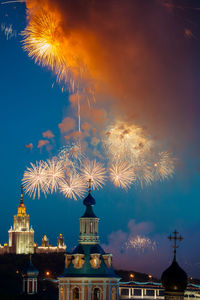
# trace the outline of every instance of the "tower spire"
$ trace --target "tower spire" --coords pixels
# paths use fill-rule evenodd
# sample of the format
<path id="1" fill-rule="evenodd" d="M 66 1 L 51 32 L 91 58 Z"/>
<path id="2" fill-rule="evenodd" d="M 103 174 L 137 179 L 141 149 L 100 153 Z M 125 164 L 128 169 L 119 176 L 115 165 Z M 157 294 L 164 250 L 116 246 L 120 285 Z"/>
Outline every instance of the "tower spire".
<path id="1" fill-rule="evenodd" d="M 91 191 L 92 185 L 92 180 L 91 177 L 88 181 L 88 192 L 90 195 Z"/>
<path id="2" fill-rule="evenodd" d="M 174 260 L 176 260 L 176 250 L 179 246 L 177 245 L 177 241 L 181 241 L 180 242 L 184 239 L 183 238 L 180 234 L 178 237 L 178 233 L 180 233 L 175 230 L 173 233 L 174 236 L 173 237 L 170 233 L 170 236 L 167 238 L 171 241 L 174 240 L 174 243 L 172 247 L 174 250 L 173 249 L 174 256 Z"/>
<path id="3" fill-rule="evenodd" d="M 21 193 L 20 204 L 23 204 L 23 184 L 21 184 Z"/>

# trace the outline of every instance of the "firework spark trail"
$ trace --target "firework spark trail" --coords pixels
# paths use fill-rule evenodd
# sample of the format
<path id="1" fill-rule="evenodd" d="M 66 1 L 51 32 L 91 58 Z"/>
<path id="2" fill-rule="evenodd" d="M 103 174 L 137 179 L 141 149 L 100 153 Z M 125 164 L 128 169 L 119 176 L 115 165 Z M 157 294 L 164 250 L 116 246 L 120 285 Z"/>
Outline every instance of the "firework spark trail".
<path id="1" fill-rule="evenodd" d="M 12 24 L 11 24 L 7 26 L 5 24 L 1 24 L 1 30 L 5 35 L 7 40 L 8 40 L 14 37 L 16 38 L 17 37 L 17 33 L 16 30 L 13 30 Z"/>
<path id="2" fill-rule="evenodd" d="M 77 98 L 78 112 L 78 124 L 79 132 L 81 132 L 81 119 L 80 106 L 80 102 L 79 95 L 77 96 L 78 100 Z"/>
<path id="3" fill-rule="evenodd" d="M 118 163 L 112 164 L 112 165 L 109 169 L 110 180 L 114 183 L 115 186 L 120 187 L 126 190 L 128 190 L 128 189 L 135 180 L 135 176 L 134 169 L 128 162 L 116 162 Z"/>
<path id="4" fill-rule="evenodd" d="M 102 187 L 105 183 L 107 177 L 106 175 L 106 171 L 102 164 L 98 162 L 95 160 L 91 161 L 87 159 L 86 159 L 83 164 L 80 168 L 81 175 L 84 181 L 87 182 L 91 179 L 92 183 L 92 189 L 97 189 L 102 188 Z"/>
<path id="5" fill-rule="evenodd" d="M 155 179 L 153 171 L 153 167 L 149 161 L 149 158 L 141 156 L 141 158 L 140 156 L 134 166 L 135 173 L 136 177 L 136 181 L 140 184 L 141 188 L 143 188 L 145 184 L 146 185 L 150 185 Z"/>
<path id="6" fill-rule="evenodd" d="M 58 154 L 58 159 L 68 166 L 70 165 L 74 167 L 72 168 L 78 169 L 81 163 L 85 158 L 85 156 L 82 150 L 81 144 L 80 142 L 76 142 L 69 145 L 62 147 Z"/>
<path id="7" fill-rule="evenodd" d="M 133 248 L 138 252 L 142 252 L 143 254 L 145 250 L 148 249 L 152 250 L 153 252 L 156 248 L 156 242 L 151 240 L 150 238 L 146 237 L 142 237 L 138 235 L 137 236 L 130 238 L 126 244 L 125 245 L 127 249 L 132 248 Z"/>
<path id="8" fill-rule="evenodd" d="M 60 190 L 66 198 L 77 200 L 77 198 L 82 198 L 85 192 L 86 192 L 87 184 L 83 180 L 79 174 L 74 173 L 65 180 L 60 186 Z"/>
<path id="9" fill-rule="evenodd" d="M 65 174 L 64 168 L 61 162 L 54 159 L 50 160 L 48 158 L 47 162 L 44 163 L 44 172 L 45 180 L 47 183 L 48 188 L 50 189 L 51 193 L 56 192 L 60 185 L 64 182 Z"/>
<path id="10" fill-rule="evenodd" d="M 48 187 L 46 179 L 46 170 L 45 165 L 43 161 L 39 161 L 41 162 L 36 162 L 36 164 L 31 163 L 31 167 L 28 167 L 24 173 L 24 175 L 22 181 L 26 193 L 27 193 L 35 199 L 36 193 L 38 196 L 39 199 L 40 197 L 41 190 L 45 196 L 48 192 Z"/>
<path id="11" fill-rule="evenodd" d="M 1 3 L 2 5 L 6 4 L 19 3 L 24 3 L 27 1 L 25 0 L 17 0 L 15 1 L 6 1 Z"/>
<path id="12" fill-rule="evenodd" d="M 172 177 L 175 171 L 175 163 L 174 165 L 175 160 L 174 159 L 169 152 L 159 152 L 158 155 L 157 159 L 154 163 L 154 167 L 155 177 L 156 180 L 163 180 L 167 178 Z"/>

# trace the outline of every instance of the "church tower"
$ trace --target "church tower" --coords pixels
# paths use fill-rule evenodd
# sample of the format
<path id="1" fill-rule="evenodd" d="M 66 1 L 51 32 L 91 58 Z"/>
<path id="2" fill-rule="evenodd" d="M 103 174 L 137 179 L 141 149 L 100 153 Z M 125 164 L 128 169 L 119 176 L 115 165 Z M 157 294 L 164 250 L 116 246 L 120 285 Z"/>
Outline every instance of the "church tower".
<path id="1" fill-rule="evenodd" d="M 115 273 L 112 266 L 112 254 L 106 253 L 104 252 L 99 243 L 98 227 L 99 219 L 93 212 L 93 207 L 95 204 L 95 200 L 91 194 L 91 188 L 90 186 L 88 196 L 84 199 L 83 203 L 86 207 L 85 213 L 83 215 L 80 219 L 80 232 L 78 244 L 72 253 L 67 253 L 65 259 L 65 266 L 64 273 L 59 278 L 59 300 L 118 300 L 118 287 L 120 278 Z"/>
<path id="2" fill-rule="evenodd" d="M 23 254 L 34 253 L 34 231 L 30 225 L 29 216 L 30 215 L 26 214 L 26 209 L 23 200 L 23 186 L 21 186 L 21 196 L 20 203 L 19 203 L 17 215 L 14 215 L 14 223 L 12 228 L 12 225 L 9 231 L 8 230 L 9 238 L 9 252 L 12 253 L 19 254 Z"/>
<path id="3" fill-rule="evenodd" d="M 165 300 L 184 300 L 184 292 L 187 286 L 187 275 L 185 271 L 180 267 L 177 261 L 176 254 L 176 249 L 178 248 L 177 243 L 177 241 L 182 241 L 182 236 L 178 236 L 178 232 L 176 230 L 173 232 L 174 236 L 169 235 L 171 236 L 168 237 L 170 241 L 174 240 L 173 250 L 174 248 L 174 255 L 172 263 L 163 273 L 161 277 L 162 284 L 164 288 L 165 292 Z"/>

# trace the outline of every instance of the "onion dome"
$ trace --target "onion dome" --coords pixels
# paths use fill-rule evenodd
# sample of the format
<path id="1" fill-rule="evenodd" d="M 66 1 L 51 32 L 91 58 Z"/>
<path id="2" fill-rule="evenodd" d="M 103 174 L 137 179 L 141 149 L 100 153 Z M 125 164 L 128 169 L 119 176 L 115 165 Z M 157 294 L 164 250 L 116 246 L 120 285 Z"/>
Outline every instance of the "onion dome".
<path id="1" fill-rule="evenodd" d="M 184 292 L 187 286 L 187 275 L 185 271 L 180 267 L 176 260 L 176 257 L 174 257 L 174 259 L 172 263 L 169 268 L 166 269 L 163 273 L 161 277 L 162 284 L 165 289 L 166 292 Z"/>
<path id="2" fill-rule="evenodd" d="M 89 192 L 88 196 L 84 199 L 83 204 L 86 206 L 92 206 L 96 204 L 96 202 L 94 198 L 92 196 L 90 192 Z"/>
<path id="3" fill-rule="evenodd" d="M 91 180 L 89 180 L 89 191 L 87 197 L 83 200 L 83 204 L 87 207 L 86 208 L 84 215 L 80 218 L 97 218 L 93 211 L 92 205 L 93 207 L 96 203 L 95 199 L 92 197 L 91 192 Z"/>
<path id="4" fill-rule="evenodd" d="M 38 269 L 33 265 L 32 260 L 30 255 L 30 262 L 27 268 L 24 269 L 23 274 L 24 275 L 26 275 L 28 277 L 37 277 L 39 273 Z"/>

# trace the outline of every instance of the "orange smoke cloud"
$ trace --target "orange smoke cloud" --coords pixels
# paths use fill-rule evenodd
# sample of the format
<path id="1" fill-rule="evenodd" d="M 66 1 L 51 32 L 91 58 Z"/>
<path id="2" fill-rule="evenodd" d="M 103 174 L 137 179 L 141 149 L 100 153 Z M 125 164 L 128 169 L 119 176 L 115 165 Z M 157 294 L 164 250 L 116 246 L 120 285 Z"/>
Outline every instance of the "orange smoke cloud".
<path id="1" fill-rule="evenodd" d="M 25 144 L 25 148 L 30 149 L 32 152 L 33 146 L 33 145 L 34 144 L 30 143 L 26 145 Z"/>
<path id="2" fill-rule="evenodd" d="M 58 126 L 60 129 L 61 133 L 67 132 L 73 130 L 75 127 L 75 120 L 73 118 L 67 117 L 63 119 L 62 124 L 61 122 Z"/>
<path id="3" fill-rule="evenodd" d="M 55 136 L 52 132 L 51 130 L 48 130 L 44 132 L 43 131 L 42 135 L 44 138 L 48 138 L 49 139 L 56 137 Z"/>
<path id="4" fill-rule="evenodd" d="M 49 141 L 47 140 L 40 140 L 39 139 L 37 148 L 41 148 L 48 145 L 49 143 Z"/>
<path id="5" fill-rule="evenodd" d="M 187 42 L 184 37 L 182 24 L 178 23 L 176 18 L 168 12 L 162 1 L 152 0 L 153 1 L 127 0 L 122 1 L 116 0 L 92 0 L 72 0 L 43 0 L 42 9 L 56 17 L 57 23 L 56 37 L 62 48 L 62 55 L 76 76 L 83 69 L 85 85 L 94 80 L 96 91 L 101 95 L 105 95 L 101 99 L 106 107 L 108 102 L 113 113 L 117 116 L 121 116 L 131 121 L 136 121 L 150 128 L 153 134 L 159 136 L 159 132 L 167 134 L 168 138 L 179 136 L 179 144 L 182 136 L 188 135 L 193 124 L 184 120 L 188 119 L 193 120 L 194 114 L 191 99 L 194 99 L 193 92 L 192 58 L 188 58 L 185 48 Z M 33 15 L 38 14 L 41 8 L 41 2 L 37 0 L 27 0 L 30 23 Z M 103 115 L 97 115 L 97 122 L 103 122 Z M 64 127 L 60 124 L 61 132 L 65 131 Z M 88 114 L 90 118 L 96 119 L 93 115 Z"/>

